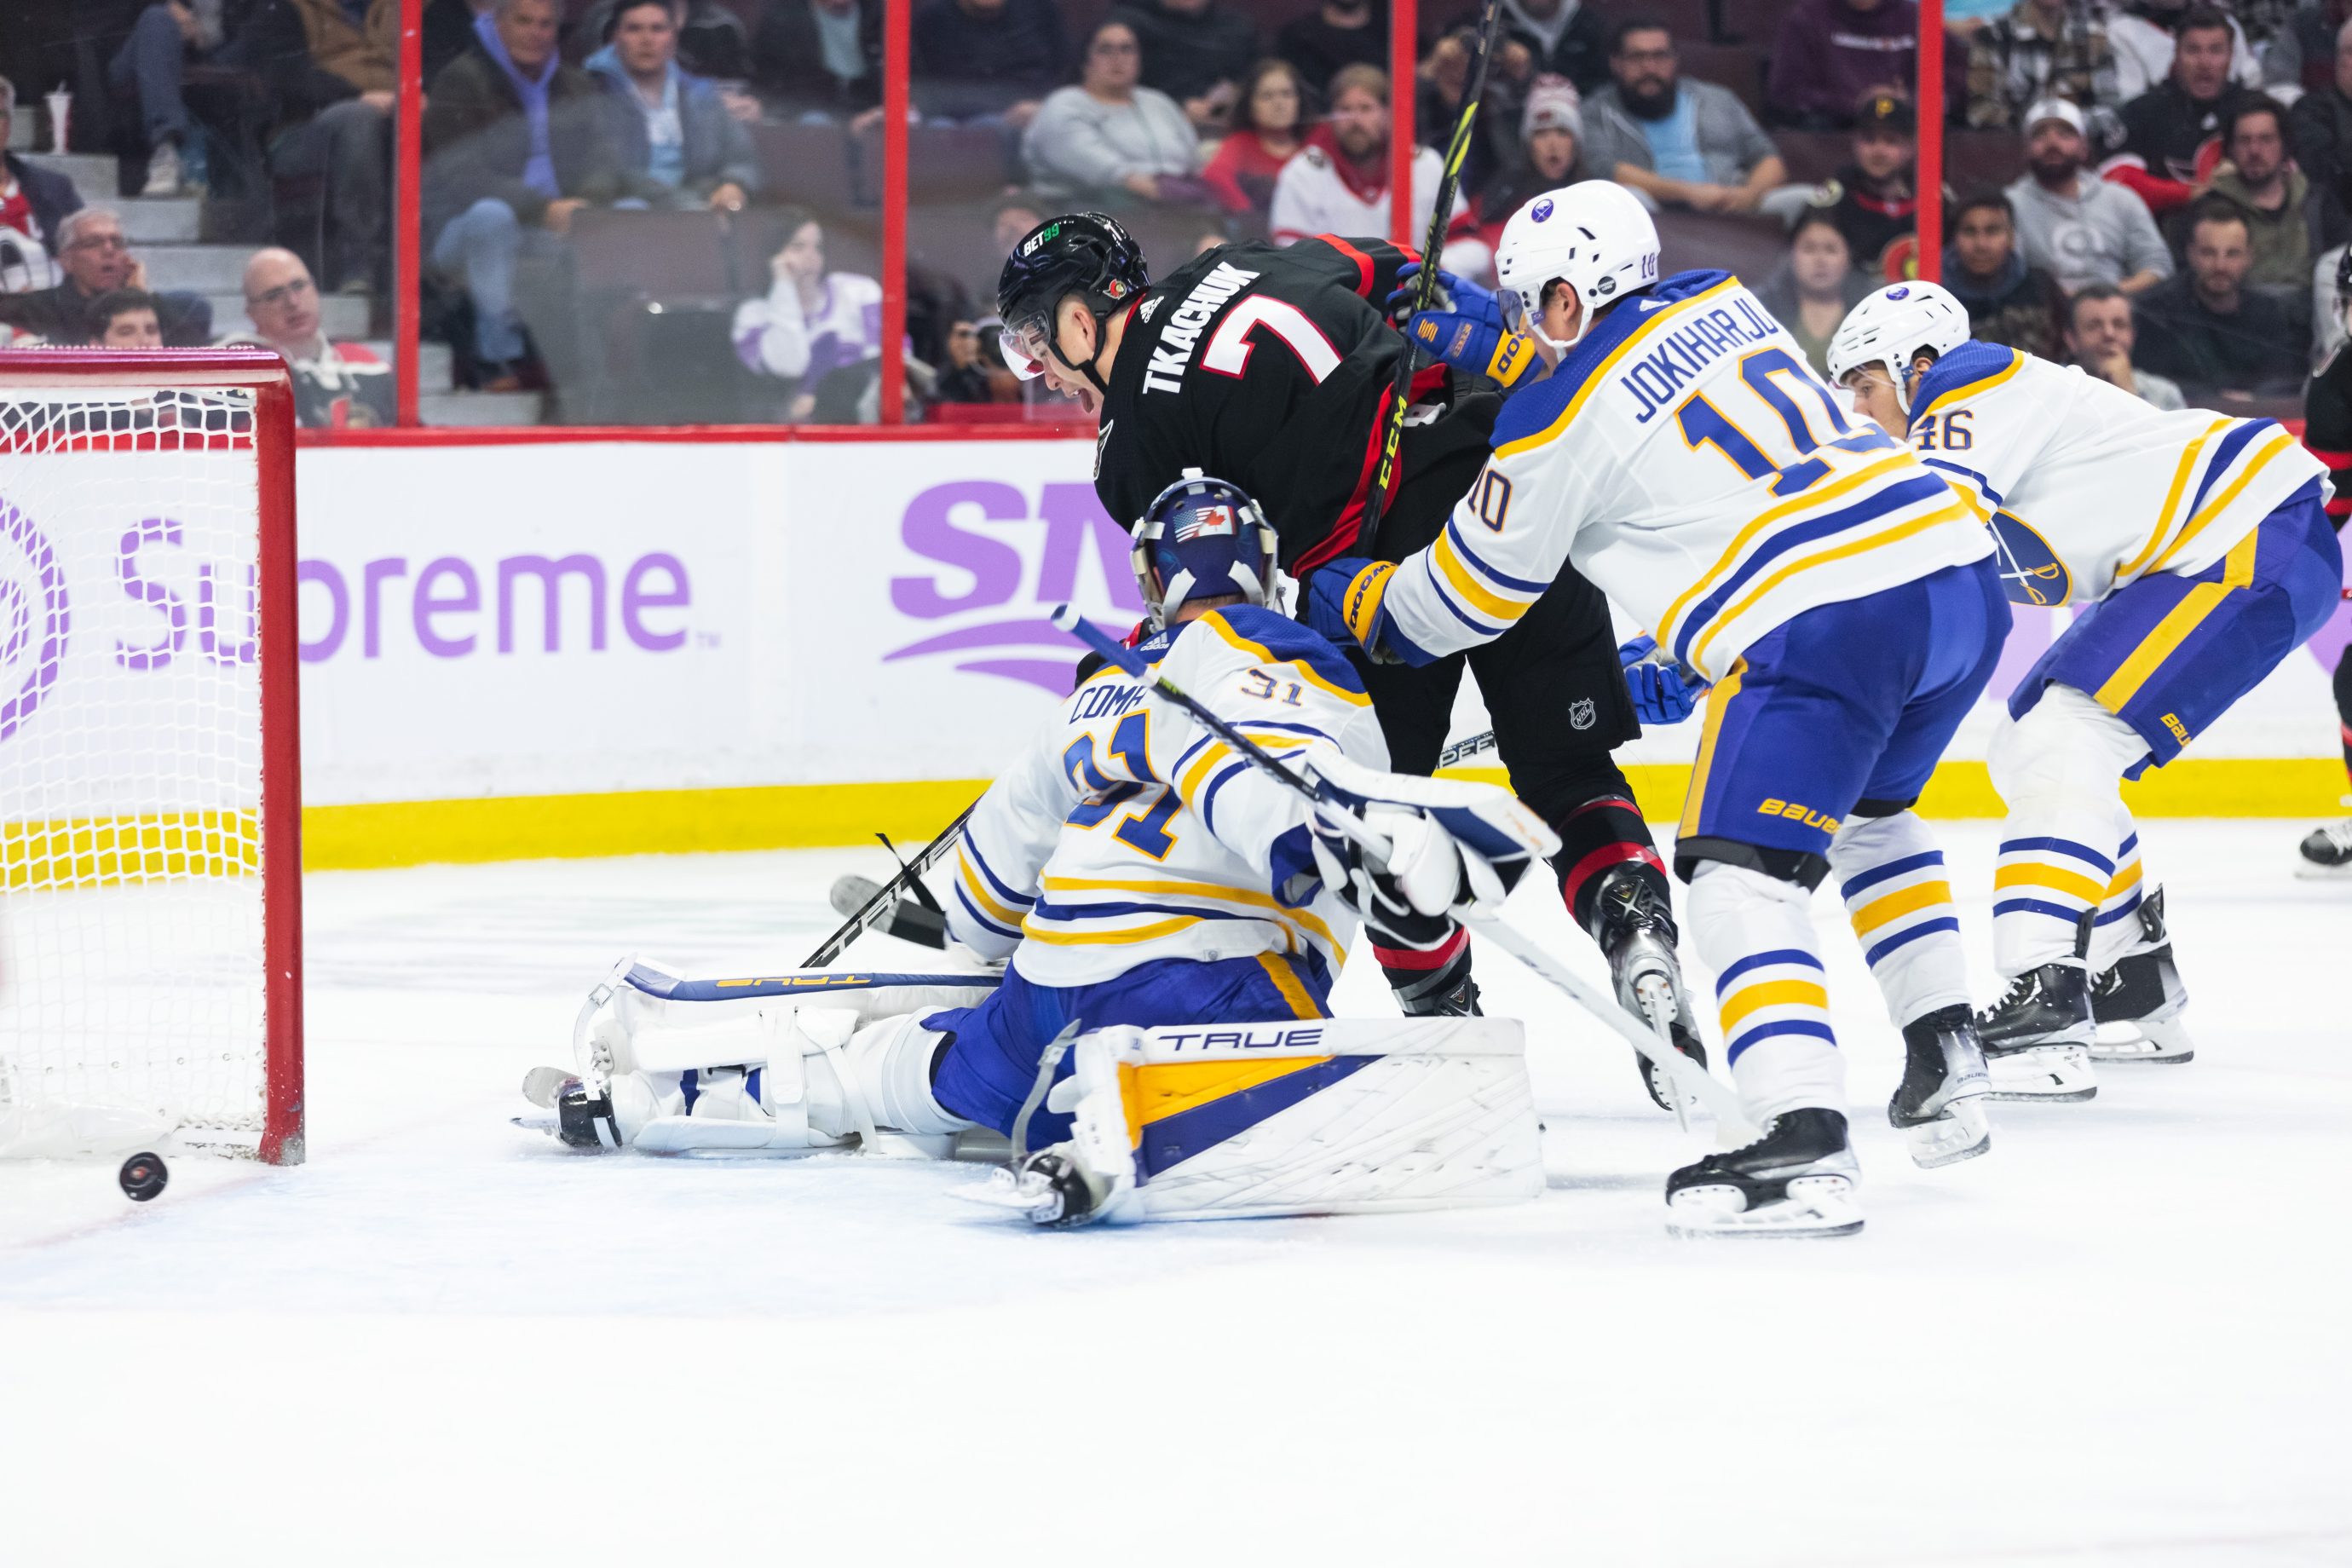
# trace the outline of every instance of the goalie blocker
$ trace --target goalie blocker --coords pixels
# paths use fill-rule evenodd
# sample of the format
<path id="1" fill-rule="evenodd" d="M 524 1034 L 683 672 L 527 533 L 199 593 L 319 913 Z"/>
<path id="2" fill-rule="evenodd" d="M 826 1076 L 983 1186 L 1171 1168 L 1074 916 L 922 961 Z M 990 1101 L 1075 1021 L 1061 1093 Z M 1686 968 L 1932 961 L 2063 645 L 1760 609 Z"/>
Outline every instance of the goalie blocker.
<path id="1" fill-rule="evenodd" d="M 1543 1187 L 1540 1145 L 1517 1022 L 1494 1019 L 1344 1020 L 1324 1018 L 1100 1029 L 1076 1037 L 1074 1073 L 1054 1089 L 1049 1107 L 1069 1118 L 1070 1136 L 974 1196 L 1022 1210 L 1041 1224 L 1366 1212 L 1493 1205 L 1532 1199 Z M 999 984 L 990 975 L 815 971 L 740 980 L 692 980 L 646 962 L 625 961 L 584 1004 L 574 1033 L 578 1071 L 534 1068 L 525 1093 L 558 1112 L 551 1131 L 571 1146 L 676 1153 L 792 1155 L 854 1148 L 886 1155 L 945 1158 L 980 1128 L 943 1110 L 930 1093 L 931 1078 L 955 1036 L 924 1027 L 924 1019 L 980 1003 Z"/>

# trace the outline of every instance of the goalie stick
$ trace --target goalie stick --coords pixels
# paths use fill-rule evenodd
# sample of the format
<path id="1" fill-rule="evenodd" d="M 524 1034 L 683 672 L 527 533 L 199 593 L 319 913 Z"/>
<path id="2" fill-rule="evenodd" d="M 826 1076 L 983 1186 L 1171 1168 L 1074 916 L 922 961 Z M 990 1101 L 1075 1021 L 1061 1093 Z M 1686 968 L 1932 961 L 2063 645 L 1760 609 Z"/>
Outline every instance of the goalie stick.
<path id="1" fill-rule="evenodd" d="M 1499 24 L 1500 0 L 1485 0 L 1467 87 L 1444 162 L 1412 302 L 1412 313 L 1428 310 L 1435 301 L 1439 258 L 1486 83 L 1492 49 Z M 1408 334 L 1392 388 L 1378 469 L 1366 499 L 1359 542 L 1369 542 L 1376 533 L 1395 478 L 1397 458 L 1409 408 L 1416 352 Z M 1410 203 L 1410 191 L 1402 197 Z"/>
<path id="2" fill-rule="evenodd" d="M 1651 1026 L 1591 985 L 1539 944 L 1496 914 L 1466 908 L 1457 913 L 1597 1020 L 1622 1036 L 1643 1058 L 1657 1066 L 1685 1093 L 1706 1107 L 1717 1119 L 1718 1134 L 1747 1143 L 1762 1135 L 1748 1120 L 1734 1092 L 1696 1062 L 1664 1043 Z M 1389 844 L 1351 813 L 1331 808 L 1307 780 L 1162 676 L 1134 650 L 1118 643 L 1065 603 L 1051 613 L 1054 626 L 1079 639 L 1145 685 L 1154 695 L 1185 710 L 1245 760 L 1311 802 L 1318 817 L 1384 864 Z"/>
<path id="3" fill-rule="evenodd" d="M 1468 736 L 1443 748 L 1435 767 L 1439 770 L 1457 765 L 1494 747 L 1496 743 L 1494 731 L 1490 730 Z"/>

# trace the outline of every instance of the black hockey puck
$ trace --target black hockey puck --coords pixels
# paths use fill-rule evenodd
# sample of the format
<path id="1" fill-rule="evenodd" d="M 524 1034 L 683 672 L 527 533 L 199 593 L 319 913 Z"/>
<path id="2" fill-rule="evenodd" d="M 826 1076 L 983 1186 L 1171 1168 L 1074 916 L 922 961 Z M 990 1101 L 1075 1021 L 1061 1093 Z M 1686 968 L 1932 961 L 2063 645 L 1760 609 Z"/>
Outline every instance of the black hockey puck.
<path id="1" fill-rule="evenodd" d="M 119 1182 L 124 1194 L 134 1202 L 150 1202 L 165 1189 L 169 1179 L 168 1170 L 163 1158 L 153 1152 L 141 1152 L 131 1156 L 124 1162 L 119 1173 Z"/>

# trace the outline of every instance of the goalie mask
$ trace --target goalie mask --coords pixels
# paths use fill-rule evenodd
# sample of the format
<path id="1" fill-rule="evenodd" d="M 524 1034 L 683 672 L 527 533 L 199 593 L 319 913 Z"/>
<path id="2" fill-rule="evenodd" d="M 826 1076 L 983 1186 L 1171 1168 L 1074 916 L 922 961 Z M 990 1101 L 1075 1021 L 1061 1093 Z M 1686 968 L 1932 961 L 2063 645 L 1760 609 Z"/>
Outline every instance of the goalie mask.
<path id="1" fill-rule="evenodd" d="M 1234 484 L 1204 477 L 1202 468 L 1187 468 L 1183 478 L 1161 491 L 1134 525 L 1132 561 L 1151 626 L 1161 629 L 1188 601 L 1238 595 L 1253 605 L 1265 605 L 1272 598 L 1277 573 L 1278 537 L 1255 500 Z"/>

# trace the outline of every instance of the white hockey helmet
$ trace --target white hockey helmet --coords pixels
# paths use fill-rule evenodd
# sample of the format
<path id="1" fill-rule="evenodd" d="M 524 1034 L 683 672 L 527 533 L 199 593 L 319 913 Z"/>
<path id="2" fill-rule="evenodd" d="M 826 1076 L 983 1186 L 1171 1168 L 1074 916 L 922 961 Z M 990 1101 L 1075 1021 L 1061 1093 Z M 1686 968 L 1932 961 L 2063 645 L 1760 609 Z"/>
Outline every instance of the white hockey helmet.
<path id="1" fill-rule="evenodd" d="M 1597 310 L 1657 281 L 1660 241 L 1651 215 L 1630 191 L 1608 180 L 1588 180 L 1542 195 L 1521 206 L 1507 222 L 1496 252 L 1499 301 L 1511 326 L 1535 334 L 1562 353 L 1586 334 Z M 1577 292 L 1586 307 L 1576 338 L 1562 342 L 1543 333 L 1540 325 L 1544 291 L 1553 280 L 1567 281 Z"/>
<path id="2" fill-rule="evenodd" d="M 1948 290 L 1931 281 L 1912 281 L 1882 287 L 1853 306 L 1833 334 L 1826 357 L 1832 381 L 1843 388 L 1847 375 L 1856 369 L 1875 363 L 1886 369 L 1903 413 L 1910 414 L 1907 369 L 1921 349 L 1932 350 L 1939 358 L 1969 341 L 1972 333 L 1967 310 Z"/>

